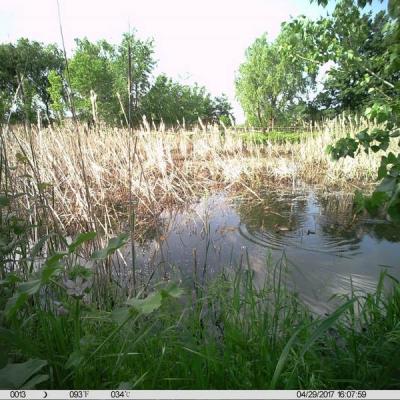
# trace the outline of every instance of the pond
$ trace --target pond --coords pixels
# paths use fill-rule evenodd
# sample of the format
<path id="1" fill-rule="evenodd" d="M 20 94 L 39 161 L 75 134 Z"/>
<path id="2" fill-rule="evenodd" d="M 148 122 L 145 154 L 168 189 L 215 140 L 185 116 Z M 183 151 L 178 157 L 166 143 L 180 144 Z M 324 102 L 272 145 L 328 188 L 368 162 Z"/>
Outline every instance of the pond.
<path id="1" fill-rule="evenodd" d="M 223 192 L 217 193 L 187 207 L 183 210 L 166 211 L 161 215 L 159 231 L 140 245 L 136 243 L 136 264 L 139 275 L 148 277 L 153 271 L 162 278 L 177 279 L 190 283 L 195 275 L 199 281 L 205 281 L 224 268 L 250 267 L 255 273 L 255 279 L 264 280 L 267 271 L 280 259 L 284 258 L 286 283 L 290 289 L 296 291 L 304 302 L 316 313 L 328 312 L 333 306 L 331 295 L 347 294 L 352 290 L 374 291 L 382 269 L 400 280 L 400 227 L 383 219 L 375 219 L 363 217 L 353 218 L 351 196 L 341 193 L 319 193 L 312 190 L 291 191 L 270 191 L 251 199 L 243 197 L 230 198 Z"/>

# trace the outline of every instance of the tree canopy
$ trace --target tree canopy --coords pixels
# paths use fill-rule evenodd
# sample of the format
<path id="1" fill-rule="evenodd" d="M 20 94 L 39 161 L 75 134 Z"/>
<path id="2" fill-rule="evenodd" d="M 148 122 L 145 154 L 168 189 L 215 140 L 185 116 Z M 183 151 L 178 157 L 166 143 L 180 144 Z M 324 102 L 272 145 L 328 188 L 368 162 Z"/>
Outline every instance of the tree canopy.
<path id="1" fill-rule="evenodd" d="M 10 112 L 14 95 L 19 87 L 19 97 L 13 113 L 13 119 L 32 123 L 37 117 L 37 110 L 50 121 L 61 121 L 71 110 L 72 104 L 77 117 L 85 121 L 100 120 L 112 125 L 125 124 L 130 116 L 133 125 L 139 125 L 144 114 L 155 122 L 175 125 L 184 121 L 188 126 L 198 122 L 198 118 L 210 122 L 216 122 L 224 116 L 226 124 L 230 121 L 231 107 L 226 96 L 212 97 L 205 88 L 196 84 L 191 86 L 176 82 L 164 75 L 154 77 L 153 73 L 156 62 L 154 56 L 154 43 L 151 39 L 143 40 L 132 33 L 125 33 L 119 45 L 113 45 L 104 40 L 92 42 L 86 38 L 76 39 L 76 48 L 71 58 L 65 61 L 62 51 L 55 45 L 47 45 L 21 38 L 16 44 L 8 43 L 0 44 L 0 112 L 4 119 Z M 128 89 L 128 76 L 132 78 Z M 131 97 L 131 109 L 129 110 L 129 97 Z"/>
<path id="2" fill-rule="evenodd" d="M 282 44 L 290 40 L 291 31 L 284 30 L 274 43 L 270 43 L 267 39 L 267 35 L 263 35 L 254 42 L 246 51 L 246 61 L 239 67 L 239 71 L 236 81 L 236 90 L 237 96 L 244 110 L 249 124 L 264 128 L 274 125 L 275 121 L 284 119 L 285 115 L 292 105 L 298 103 L 309 88 L 313 86 L 315 76 L 311 74 L 307 76 L 304 72 L 304 62 L 293 63 L 281 49 Z"/>

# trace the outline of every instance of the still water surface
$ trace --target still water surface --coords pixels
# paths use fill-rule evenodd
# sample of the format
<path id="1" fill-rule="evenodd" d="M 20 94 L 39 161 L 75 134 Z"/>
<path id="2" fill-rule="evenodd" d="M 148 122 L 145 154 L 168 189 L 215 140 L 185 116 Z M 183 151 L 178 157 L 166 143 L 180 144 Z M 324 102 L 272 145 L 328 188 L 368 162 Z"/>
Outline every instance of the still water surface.
<path id="1" fill-rule="evenodd" d="M 348 294 L 352 283 L 354 290 L 374 291 L 381 270 L 385 269 L 396 278 L 400 280 L 400 226 L 381 219 L 361 218 L 353 219 L 351 200 L 346 194 L 334 193 L 317 194 L 313 191 L 272 192 L 261 195 L 258 200 L 230 199 L 223 193 L 218 193 L 189 206 L 185 210 L 165 211 L 161 218 L 159 231 L 141 245 L 136 244 L 136 263 L 139 270 L 145 275 L 154 270 L 163 277 L 182 280 L 188 284 L 193 279 L 195 267 L 200 279 L 208 279 L 224 267 L 231 268 L 249 265 L 255 272 L 256 279 L 262 280 L 271 264 L 266 262 L 269 256 L 275 262 L 285 255 L 287 267 L 286 282 L 315 312 L 323 313 L 332 309 L 332 301 L 328 300 L 333 294 Z"/>

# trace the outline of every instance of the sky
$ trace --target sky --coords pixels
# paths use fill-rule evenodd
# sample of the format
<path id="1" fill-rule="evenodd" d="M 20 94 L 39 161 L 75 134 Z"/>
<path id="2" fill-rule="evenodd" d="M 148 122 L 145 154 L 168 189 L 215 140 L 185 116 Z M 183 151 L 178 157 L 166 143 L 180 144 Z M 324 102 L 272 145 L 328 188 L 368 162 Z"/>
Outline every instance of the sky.
<path id="1" fill-rule="evenodd" d="M 225 93 L 231 102 L 237 122 L 244 122 L 243 111 L 235 98 L 234 79 L 240 64 L 244 61 L 245 51 L 257 37 L 266 32 L 271 41 L 278 35 L 281 23 L 299 15 L 315 18 L 332 10 L 332 4 L 325 9 L 304 0 L 146 0 L 60 0 L 61 18 L 67 54 L 71 56 L 74 46 L 74 38 L 85 37 L 93 41 L 104 39 L 115 44 L 120 43 L 122 33 L 134 28 L 141 39 L 154 38 L 156 63 L 155 76 L 162 72 L 183 83 L 197 83 L 205 87 L 214 96 Z M 57 0 L 0 0 L 0 42 L 15 42 L 20 36 L 46 43 L 61 43 L 58 21 Z M 378 2 L 375 7 L 385 6 Z"/>

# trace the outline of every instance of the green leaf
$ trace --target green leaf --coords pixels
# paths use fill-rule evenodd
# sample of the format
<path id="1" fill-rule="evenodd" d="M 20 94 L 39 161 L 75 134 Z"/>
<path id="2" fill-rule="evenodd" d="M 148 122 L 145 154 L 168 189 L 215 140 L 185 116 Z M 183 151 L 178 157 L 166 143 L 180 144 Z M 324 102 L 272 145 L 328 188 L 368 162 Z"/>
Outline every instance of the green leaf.
<path id="1" fill-rule="evenodd" d="M 310 324 L 309 327 L 316 325 L 316 327 L 305 343 L 300 354 L 301 358 L 304 357 L 305 353 L 310 349 L 317 339 L 323 335 L 340 317 L 357 299 L 353 298 L 340 307 L 327 318 L 321 321 L 318 320 Z M 298 335 L 306 326 L 302 325 L 296 330 L 288 341 L 283 350 L 277 363 L 270 386 L 271 389 L 275 389 L 277 383 L 283 370 L 284 366 L 292 348 L 296 342 Z M 294 367 L 292 371 L 296 371 Z M 298 360 L 296 364 L 300 361 Z"/>
<path id="2" fill-rule="evenodd" d="M 63 269 L 63 265 L 61 263 L 60 265 L 60 260 L 68 253 L 62 252 L 53 255 L 47 259 L 41 271 L 41 283 L 43 284 L 47 284 L 53 276 L 55 276 L 59 271 Z"/>
<path id="3" fill-rule="evenodd" d="M 27 293 L 19 293 L 17 292 L 10 298 L 8 300 L 5 307 L 5 312 L 6 316 L 10 318 L 12 316 L 22 307 L 24 306 L 28 298 L 29 297 Z"/>
<path id="4" fill-rule="evenodd" d="M 9 318 L 16 313 L 20 309 L 25 305 L 29 297 L 30 296 L 36 294 L 40 290 L 41 284 L 41 280 L 35 279 L 36 280 L 31 280 L 21 283 L 18 288 L 18 291 L 10 298 L 8 300 L 5 307 L 5 313 Z"/>
<path id="5" fill-rule="evenodd" d="M 77 351 L 75 351 L 71 353 L 65 365 L 65 368 L 69 369 L 73 369 L 79 367 L 79 366 L 82 362 L 84 360 L 84 356 L 81 352 Z"/>
<path id="6" fill-rule="evenodd" d="M 40 289 L 41 285 L 41 281 L 39 279 L 35 279 L 33 280 L 29 280 L 20 284 L 18 288 L 18 291 L 22 293 L 26 293 L 28 296 L 36 294 Z"/>
<path id="7" fill-rule="evenodd" d="M 97 260 L 101 260 L 105 259 L 110 255 L 112 254 L 118 249 L 126 244 L 129 238 L 129 235 L 125 233 L 122 234 L 109 240 L 109 242 L 106 248 L 93 252 L 91 258 Z"/>
<path id="8" fill-rule="evenodd" d="M 37 375 L 32 378 L 21 387 L 21 389 L 27 390 L 31 389 L 35 389 L 35 386 L 41 383 L 45 382 L 49 379 L 49 375 L 41 374 L 39 375 Z"/>
<path id="9" fill-rule="evenodd" d="M 305 353 L 308 351 L 318 338 L 319 338 L 331 327 L 332 327 L 341 316 L 343 314 L 350 308 L 357 299 L 356 298 L 352 298 L 338 308 L 328 317 L 320 322 L 316 327 L 313 332 L 308 338 L 304 344 L 300 356 L 304 357 Z"/>
<path id="10" fill-rule="evenodd" d="M 16 333 L 10 329 L 7 329 L 3 327 L 0 327 L 0 335 L 1 343 L 11 347 L 12 344 L 15 344 L 16 340 Z"/>
<path id="11" fill-rule="evenodd" d="M 18 162 L 25 164 L 29 161 L 28 157 L 27 157 L 21 153 L 19 152 L 16 153 L 16 158 Z"/>
<path id="12" fill-rule="evenodd" d="M 127 301 L 126 303 L 135 309 L 139 314 L 143 314 L 146 315 L 151 313 L 161 307 L 162 300 L 162 296 L 160 292 L 155 292 L 144 299 L 140 299 L 134 298 Z"/>
<path id="13" fill-rule="evenodd" d="M 378 180 L 381 179 L 385 178 L 387 175 L 387 164 L 381 163 L 380 167 L 378 169 Z"/>
<path id="14" fill-rule="evenodd" d="M 384 192 L 375 191 L 371 196 L 365 199 L 365 207 L 370 214 L 375 215 L 380 207 L 384 205 L 384 203 L 388 200 L 389 196 Z"/>
<path id="15" fill-rule="evenodd" d="M 61 265 L 57 265 L 53 266 L 44 266 L 42 270 L 41 271 L 41 283 L 43 284 L 47 284 L 53 276 L 56 276 L 63 268 L 63 266 Z"/>
<path id="16" fill-rule="evenodd" d="M 119 325 L 120 325 L 125 322 L 128 318 L 130 314 L 130 310 L 129 307 L 121 307 L 113 310 L 111 314 L 111 319 L 117 323 Z"/>
<path id="17" fill-rule="evenodd" d="M 365 198 L 361 191 L 357 190 L 355 193 L 355 195 L 353 205 L 354 212 L 357 214 L 361 213 L 365 208 Z"/>
<path id="18" fill-rule="evenodd" d="M 295 343 L 299 334 L 306 326 L 302 325 L 292 334 L 292 335 L 286 344 L 281 353 L 275 368 L 274 374 L 271 381 L 270 385 L 270 389 L 275 389 L 277 383 L 279 379 L 285 365 L 287 359 L 291 350 Z"/>
<path id="19" fill-rule="evenodd" d="M 91 232 L 81 233 L 76 237 L 75 241 L 71 243 L 68 247 L 68 249 L 69 253 L 73 253 L 78 247 L 84 243 L 93 239 L 96 237 L 97 233 L 93 231 L 89 231 Z"/>
<path id="20" fill-rule="evenodd" d="M 396 222 L 400 222 L 400 183 L 397 183 L 396 188 L 389 202 L 387 212 L 391 219 Z"/>
<path id="21" fill-rule="evenodd" d="M 168 297 L 178 298 L 183 295 L 184 291 L 183 289 L 178 287 L 176 284 L 177 283 L 170 283 L 169 285 L 161 290 L 161 294 L 163 298 Z"/>
<path id="22" fill-rule="evenodd" d="M 58 252 L 54 254 L 47 259 L 44 265 L 50 267 L 54 267 L 59 265 L 59 261 L 65 256 L 69 253 L 63 252 Z"/>
<path id="23" fill-rule="evenodd" d="M 37 185 L 37 186 L 39 190 L 45 190 L 49 188 L 53 187 L 53 184 L 46 182 L 42 182 Z"/>
<path id="24" fill-rule="evenodd" d="M 377 187 L 375 190 L 377 192 L 385 192 L 383 193 L 391 194 L 393 191 L 396 185 L 396 178 L 388 176 L 383 179 L 383 180 Z"/>
<path id="25" fill-rule="evenodd" d="M 17 274 L 13 273 L 8 273 L 5 279 L 0 281 L 0 286 L 3 285 L 13 285 L 22 281 L 20 277 Z"/>
<path id="26" fill-rule="evenodd" d="M 19 389 L 23 387 L 24 383 L 30 383 L 26 382 L 31 378 L 44 367 L 47 365 L 47 361 L 38 359 L 31 359 L 23 363 L 9 364 L 5 367 L 0 370 L 0 389 Z M 31 384 L 29 384 L 29 388 L 34 387 L 36 384 L 44 381 L 42 378 L 37 381 L 31 381 Z"/>

